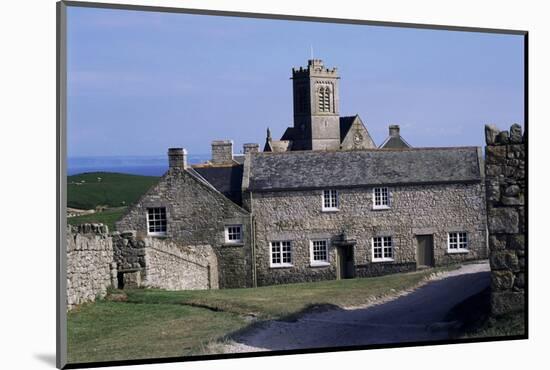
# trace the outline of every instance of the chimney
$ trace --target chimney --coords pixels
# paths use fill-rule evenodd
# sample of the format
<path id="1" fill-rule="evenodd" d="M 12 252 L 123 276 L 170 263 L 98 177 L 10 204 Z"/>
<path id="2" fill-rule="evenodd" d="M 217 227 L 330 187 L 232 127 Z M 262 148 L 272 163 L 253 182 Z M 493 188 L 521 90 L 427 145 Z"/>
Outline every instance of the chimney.
<path id="1" fill-rule="evenodd" d="M 243 152 L 244 154 L 251 153 L 255 153 L 259 152 L 259 144 L 255 143 L 246 143 L 244 144 L 243 145 Z"/>
<path id="2" fill-rule="evenodd" d="M 393 137 L 400 136 L 400 129 L 399 125 L 390 125 L 389 128 L 389 135 Z"/>
<path id="3" fill-rule="evenodd" d="M 233 142 L 230 140 L 214 140 L 211 145 L 212 149 L 212 157 L 211 162 L 214 164 L 227 164 L 232 163 L 233 157 Z"/>
<path id="4" fill-rule="evenodd" d="M 169 148 L 168 151 L 169 167 L 170 169 L 175 168 L 186 169 L 187 167 L 187 152 L 185 149 L 181 148 Z"/>

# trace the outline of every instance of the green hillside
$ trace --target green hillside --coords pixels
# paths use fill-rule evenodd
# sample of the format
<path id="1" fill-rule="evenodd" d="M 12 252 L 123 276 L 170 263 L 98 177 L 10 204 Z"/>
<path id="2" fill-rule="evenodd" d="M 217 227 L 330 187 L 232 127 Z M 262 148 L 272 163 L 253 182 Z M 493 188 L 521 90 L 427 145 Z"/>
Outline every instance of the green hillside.
<path id="1" fill-rule="evenodd" d="M 67 187 L 68 196 L 67 203 L 68 207 L 82 209 L 94 209 L 98 206 L 105 206 L 109 208 L 127 206 L 133 203 L 152 186 L 158 182 L 159 177 L 122 174 L 118 173 L 96 172 L 90 173 L 68 176 Z"/>

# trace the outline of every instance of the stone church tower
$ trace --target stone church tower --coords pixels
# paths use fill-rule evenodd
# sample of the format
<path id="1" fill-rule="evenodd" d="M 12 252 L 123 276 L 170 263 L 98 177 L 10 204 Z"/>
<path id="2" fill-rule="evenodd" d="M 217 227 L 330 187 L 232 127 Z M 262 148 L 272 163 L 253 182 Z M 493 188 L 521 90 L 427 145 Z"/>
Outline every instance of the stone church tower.
<path id="1" fill-rule="evenodd" d="M 307 68 L 300 67 L 299 69 L 293 68 L 292 73 L 293 86 L 294 110 L 293 150 L 336 150 L 340 148 L 339 87 L 339 77 L 336 68 L 329 69 L 324 67 L 322 60 L 313 59 L 308 61 Z"/>

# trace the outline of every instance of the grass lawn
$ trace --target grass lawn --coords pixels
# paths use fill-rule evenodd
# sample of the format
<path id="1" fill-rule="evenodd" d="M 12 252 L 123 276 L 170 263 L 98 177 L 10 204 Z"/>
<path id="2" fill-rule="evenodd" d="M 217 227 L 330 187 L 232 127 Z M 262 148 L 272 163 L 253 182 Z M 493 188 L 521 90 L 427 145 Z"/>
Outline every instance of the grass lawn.
<path id="1" fill-rule="evenodd" d="M 112 207 L 116 207 L 127 206 L 133 203 L 152 186 L 158 182 L 159 177 L 122 174 L 118 173 L 96 172 L 69 176 L 67 179 L 67 203 L 68 207 L 83 209 L 94 209 L 97 205 Z"/>
<path id="2" fill-rule="evenodd" d="M 168 291 L 149 289 L 127 290 L 128 300 L 124 302 L 101 301 L 83 306 L 68 314 L 68 346 L 70 362 L 84 362 L 204 354 L 204 348 L 209 342 L 222 339 L 227 335 L 248 325 L 247 315 L 253 315 L 261 319 L 290 318 L 314 306 L 333 305 L 342 307 L 366 304 L 376 298 L 413 287 L 434 272 L 454 267 L 448 267 L 403 274 L 398 274 L 372 278 L 362 278 L 334 281 L 281 285 L 257 288 L 191 291 Z"/>
<path id="3" fill-rule="evenodd" d="M 67 223 L 73 225 L 81 224 L 86 223 L 102 223 L 108 226 L 110 232 L 115 230 L 115 222 L 121 218 L 127 207 L 117 207 L 119 208 L 107 209 L 104 211 L 91 214 L 73 217 L 67 218 Z"/>

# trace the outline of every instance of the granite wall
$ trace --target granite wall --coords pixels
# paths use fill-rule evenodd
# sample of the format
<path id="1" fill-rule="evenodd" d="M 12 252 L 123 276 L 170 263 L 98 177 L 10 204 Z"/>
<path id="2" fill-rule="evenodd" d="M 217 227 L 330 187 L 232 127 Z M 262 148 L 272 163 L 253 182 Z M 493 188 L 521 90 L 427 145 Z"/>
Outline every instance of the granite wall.
<path id="1" fill-rule="evenodd" d="M 523 310 L 525 301 L 526 277 L 526 237 L 525 212 L 526 180 L 525 174 L 526 144 L 519 125 L 513 124 L 509 131 L 499 131 L 495 126 L 486 126 L 485 130 L 486 138 L 486 179 L 490 258 L 492 281 L 491 309 L 494 316 Z"/>
<path id="2" fill-rule="evenodd" d="M 78 226 L 69 226 L 67 229 L 67 309 L 71 309 L 82 303 L 94 301 L 97 298 L 101 298 L 105 296 L 107 292 L 107 288 L 115 284 L 117 275 L 116 266 L 113 262 L 113 245 L 112 240 L 109 236 L 107 227 L 100 224 L 83 224 Z"/>
<path id="3" fill-rule="evenodd" d="M 321 190 L 254 193 L 251 202 L 249 197 L 244 197 L 246 206 L 253 210 L 256 223 L 256 252 L 258 285 L 311 281 L 336 278 L 336 245 L 344 231 L 347 239 L 355 241 L 353 261 L 356 276 L 371 276 L 416 270 L 417 264 L 417 235 L 432 235 L 434 243 L 434 258 L 436 266 L 487 258 L 486 212 L 484 183 L 457 183 L 390 187 L 391 197 L 391 208 L 379 210 L 373 209 L 372 188 L 338 189 L 339 206 L 338 211 L 324 212 L 321 205 Z M 292 242 L 292 267 L 270 267 L 270 241 L 288 240 Z M 394 248 L 394 260 L 390 262 L 375 262 L 372 258 L 372 240 L 373 236 L 392 236 Z M 312 239 L 329 239 L 329 264 L 322 267 L 310 266 L 310 243 Z M 468 250 L 460 253 L 449 250 L 447 243 L 447 234 L 454 231 L 464 231 L 468 233 L 469 243 Z"/>
<path id="4" fill-rule="evenodd" d="M 134 230 L 138 240 L 143 239 L 148 236 L 147 229 L 147 207 L 166 207 L 167 227 L 166 235 L 157 239 L 168 238 L 181 245 L 210 245 L 214 250 L 219 261 L 217 274 L 220 288 L 236 288 L 252 286 L 251 240 L 251 218 L 249 213 L 231 201 L 202 180 L 190 170 L 178 168 L 171 168 L 161 179 L 158 184 L 154 186 L 135 204 L 128 211 L 117 223 L 117 230 Z M 241 224 L 243 239 L 241 243 L 226 243 L 225 238 L 225 225 Z M 142 262 L 137 254 L 133 262 L 128 262 L 138 268 Z"/>

